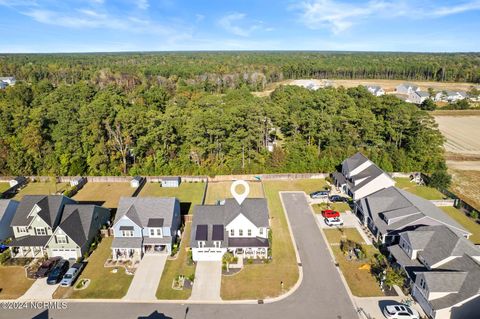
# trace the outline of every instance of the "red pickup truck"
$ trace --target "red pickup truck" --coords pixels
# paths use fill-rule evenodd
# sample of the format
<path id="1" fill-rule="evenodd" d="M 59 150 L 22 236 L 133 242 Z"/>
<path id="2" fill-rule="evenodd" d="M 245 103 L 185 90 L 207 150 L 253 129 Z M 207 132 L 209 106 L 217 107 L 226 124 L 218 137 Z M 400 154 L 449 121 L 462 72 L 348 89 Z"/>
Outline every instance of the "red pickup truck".
<path id="1" fill-rule="evenodd" d="M 322 212 L 322 216 L 325 218 L 335 218 L 340 217 L 340 213 L 338 211 L 330 210 L 323 210 Z"/>

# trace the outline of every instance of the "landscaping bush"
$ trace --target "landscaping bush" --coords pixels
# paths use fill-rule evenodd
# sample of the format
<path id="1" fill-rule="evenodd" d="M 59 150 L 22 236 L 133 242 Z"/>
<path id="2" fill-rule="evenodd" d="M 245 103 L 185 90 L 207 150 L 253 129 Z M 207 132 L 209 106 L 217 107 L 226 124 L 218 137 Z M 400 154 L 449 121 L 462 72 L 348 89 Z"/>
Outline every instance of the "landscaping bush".
<path id="1" fill-rule="evenodd" d="M 470 217 L 474 219 L 475 220 L 477 220 L 479 216 L 479 213 L 477 211 L 473 210 L 474 211 L 470 212 Z"/>
<path id="2" fill-rule="evenodd" d="M 195 274 L 193 273 L 187 277 L 189 281 L 190 280 L 192 282 L 194 282 L 195 278 Z"/>
<path id="3" fill-rule="evenodd" d="M 440 169 L 442 170 L 437 170 L 433 172 L 428 181 L 428 186 L 433 187 L 439 189 L 446 189 L 450 186 L 452 178 L 451 177 L 447 172 L 446 170 Z"/>
<path id="4" fill-rule="evenodd" d="M 171 256 L 175 256 L 177 253 L 179 249 L 179 243 L 178 245 L 177 243 L 173 245 L 172 249 Z"/>
<path id="5" fill-rule="evenodd" d="M 0 265 L 2 265 L 6 262 L 11 258 L 10 252 L 8 249 L 6 250 L 2 253 L 0 255 Z"/>

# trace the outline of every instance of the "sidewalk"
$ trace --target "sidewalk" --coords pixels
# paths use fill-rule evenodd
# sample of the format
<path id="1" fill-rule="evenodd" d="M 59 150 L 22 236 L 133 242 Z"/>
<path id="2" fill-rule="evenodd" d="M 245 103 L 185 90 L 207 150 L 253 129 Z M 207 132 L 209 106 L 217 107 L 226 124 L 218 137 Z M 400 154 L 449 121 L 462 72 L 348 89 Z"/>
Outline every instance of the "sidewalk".
<path id="1" fill-rule="evenodd" d="M 387 305 L 396 304 L 402 304 L 406 299 L 413 300 L 409 297 L 401 296 L 386 296 L 382 297 L 366 297 L 362 298 L 358 297 L 353 297 L 355 298 L 355 302 L 359 310 L 360 315 L 364 318 L 371 319 L 380 319 L 385 318 L 382 312 L 384 307 Z M 412 305 L 411 307 L 418 311 L 421 316 L 425 316 L 423 310 L 419 304 L 413 301 Z"/>

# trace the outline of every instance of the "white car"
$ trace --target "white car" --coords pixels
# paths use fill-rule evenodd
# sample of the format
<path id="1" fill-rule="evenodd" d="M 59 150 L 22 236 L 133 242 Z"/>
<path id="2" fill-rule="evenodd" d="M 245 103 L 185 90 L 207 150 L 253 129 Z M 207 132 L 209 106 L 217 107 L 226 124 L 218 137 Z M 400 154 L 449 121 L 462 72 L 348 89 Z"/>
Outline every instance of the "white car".
<path id="1" fill-rule="evenodd" d="M 343 221 L 340 217 L 335 217 L 331 218 L 325 218 L 324 220 L 326 224 L 326 225 L 331 226 L 343 226 L 344 222 Z"/>
<path id="2" fill-rule="evenodd" d="M 417 311 L 408 306 L 399 304 L 395 305 L 391 305 L 387 306 L 386 305 L 383 311 L 385 317 L 391 319 L 419 319 L 419 315 Z"/>

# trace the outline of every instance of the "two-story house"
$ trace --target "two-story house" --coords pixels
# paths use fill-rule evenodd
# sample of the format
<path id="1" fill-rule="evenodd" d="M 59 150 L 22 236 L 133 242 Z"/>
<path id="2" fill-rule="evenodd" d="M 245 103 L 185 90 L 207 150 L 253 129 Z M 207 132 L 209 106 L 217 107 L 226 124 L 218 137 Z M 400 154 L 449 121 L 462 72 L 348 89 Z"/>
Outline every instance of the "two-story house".
<path id="1" fill-rule="evenodd" d="M 379 190 L 390 187 L 395 185 L 395 181 L 387 174 L 360 152 L 358 152 L 342 162 L 342 171 L 333 173 L 333 177 L 335 186 L 345 193 L 352 197 L 356 201 Z"/>
<path id="2" fill-rule="evenodd" d="M 365 85 L 365 87 L 372 95 L 377 96 L 381 96 L 385 94 L 385 90 L 379 86 L 375 85 Z"/>
<path id="3" fill-rule="evenodd" d="M 413 84 L 409 83 L 403 83 L 397 86 L 396 87 L 396 92 L 400 94 L 404 94 L 407 95 L 420 90 L 421 89 L 417 86 Z"/>
<path id="4" fill-rule="evenodd" d="M 430 94 L 428 92 L 422 91 L 414 91 L 408 95 L 408 100 L 406 101 L 411 103 L 418 104 L 422 104 L 426 99 L 430 98 Z"/>
<path id="5" fill-rule="evenodd" d="M 178 235 L 181 223 L 180 206 L 178 199 L 171 197 L 167 198 L 151 197 L 121 197 L 113 226 L 114 235 L 114 239 L 111 246 L 113 259 L 116 260 L 120 259 L 137 260 L 141 259 L 144 254 L 157 253 L 170 253 Z"/>
<path id="6" fill-rule="evenodd" d="M 20 202 L 12 220 L 11 225 L 15 239 L 9 244 L 12 257 L 25 257 L 42 258 L 46 253 L 45 246 L 56 228 L 60 222 L 64 206 L 67 204 L 76 204 L 75 201 L 62 195 L 26 195 Z"/>
<path id="7" fill-rule="evenodd" d="M 269 229 L 269 213 L 266 199 L 262 198 L 246 198 L 240 206 L 235 199 L 229 198 L 221 205 L 199 205 L 195 206 L 193 216 L 190 244 L 192 251 L 192 257 L 194 261 L 217 261 L 221 260 L 226 251 L 230 251 L 236 256 L 244 258 L 266 258 L 268 255 L 269 241 L 268 237 Z"/>

